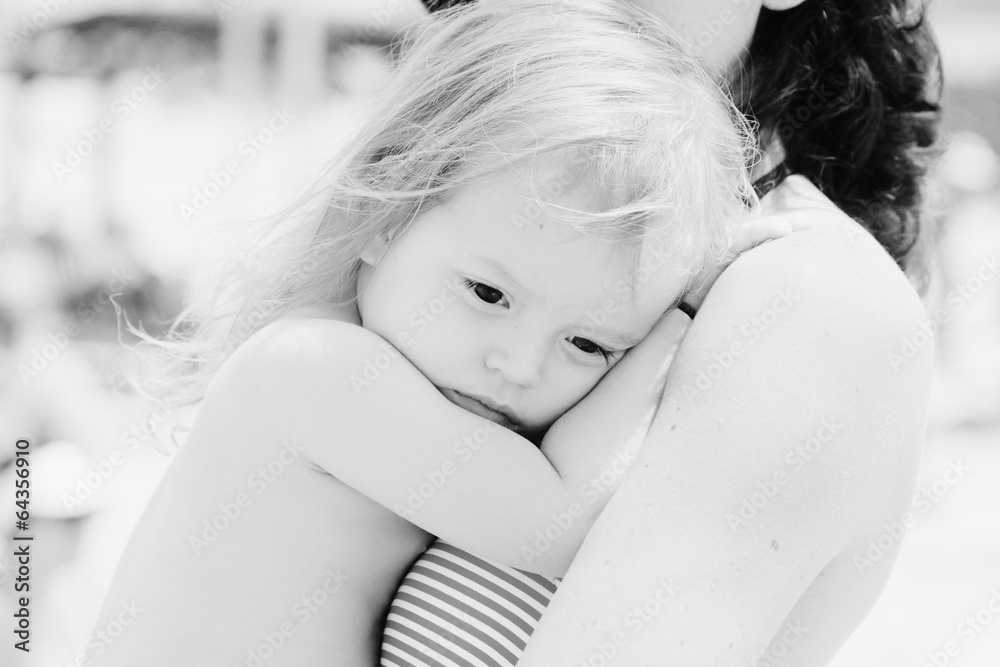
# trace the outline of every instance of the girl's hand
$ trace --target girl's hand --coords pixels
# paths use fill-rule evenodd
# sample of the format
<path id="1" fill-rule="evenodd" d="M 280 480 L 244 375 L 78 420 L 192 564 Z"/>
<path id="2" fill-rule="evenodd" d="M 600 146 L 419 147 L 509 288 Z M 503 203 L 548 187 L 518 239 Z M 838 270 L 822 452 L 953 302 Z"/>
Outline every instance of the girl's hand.
<path id="1" fill-rule="evenodd" d="M 721 264 L 709 263 L 696 278 L 690 291 L 685 295 L 684 302 L 696 309 L 700 307 L 713 284 L 727 267 L 746 252 L 761 244 L 787 236 L 797 231 L 813 228 L 817 225 L 812 216 L 802 215 L 800 211 L 787 209 L 783 204 L 782 198 L 774 196 L 776 190 L 761 200 L 760 210 L 761 214 L 748 219 L 742 223 L 731 247 L 732 258 Z"/>

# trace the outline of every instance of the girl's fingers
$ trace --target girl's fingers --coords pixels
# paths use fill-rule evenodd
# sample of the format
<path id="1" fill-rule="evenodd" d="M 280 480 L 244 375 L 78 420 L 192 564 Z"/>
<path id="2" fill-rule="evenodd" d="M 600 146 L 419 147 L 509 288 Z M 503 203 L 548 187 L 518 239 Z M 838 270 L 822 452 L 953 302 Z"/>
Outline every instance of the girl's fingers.
<path id="1" fill-rule="evenodd" d="M 758 218 L 747 222 L 741 227 L 741 232 L 736 238 L 732 249 L 739 254 L 751 249 L 764 242 L 787 236 L 793 232 L 793 227 L 788 221 L 777 218 Z"/>
<path id="2" fill-rule="evenodd" d="M 732 258 L 722 264 L 710 264 L 705 267 L 701 274 L 694 282 L 691 292 L 684 298 L 689 305 L 698 308 L 715 281 L 733 259 L 765 242 L 785 237 L 797 231 L 815 228 L 817 224 L 813 215 L 796 215 L 792 213 L 776 212 L 766 214 L 747 220 L 740 225 L 731 246 Z"/>

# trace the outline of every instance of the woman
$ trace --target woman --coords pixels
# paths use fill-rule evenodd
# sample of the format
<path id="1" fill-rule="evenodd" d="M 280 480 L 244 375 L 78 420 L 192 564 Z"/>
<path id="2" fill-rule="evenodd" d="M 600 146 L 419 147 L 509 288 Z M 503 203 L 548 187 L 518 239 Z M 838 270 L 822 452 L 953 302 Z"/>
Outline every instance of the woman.
<path id="1" fill-rule="evenodd" d="M 887 579 L 905 526 L 922 443 L 932 361 L 929 345 L 906 357 L 904 345 L 927 318 L 911 281 L 924 285 L 919 210 L 921 181 L 935 138 L 939 111 L 931 85 L 936 82 L 936 52 L 916 8 L 904 0 L 640 0 L 635 3 L 666 18 L 713 69 L 728 80 L 742 108 L 759 122 L 764 161 L 755 168 L 765 210 L 807 221 L 812 228 L 756 248 L 733 263 L 711 287 L 675 359 L 657 417 L 642 450 L 585 543 L 517 665 L 532 667 L 567 665 L 734 664 L 826 665 L 873 604 Z M 445 664 L 458 635 L 444 623 L 437 637 L 422 633 L 428 644 L 398 658 L 400 664 Z"/>

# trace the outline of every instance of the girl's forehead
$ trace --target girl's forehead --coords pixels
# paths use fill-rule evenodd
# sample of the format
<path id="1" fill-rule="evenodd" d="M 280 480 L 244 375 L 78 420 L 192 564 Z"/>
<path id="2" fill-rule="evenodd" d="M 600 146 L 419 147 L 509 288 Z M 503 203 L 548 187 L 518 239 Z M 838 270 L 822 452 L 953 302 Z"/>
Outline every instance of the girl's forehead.
<path id="1" fill-rule="evenodd" d="M 516 285 L 525 297 L 548 303 L 556 310 L 591 309 L 612 300 L 622 310 L 647 319 L 667 310 L 683 288 L 683 277 L 675 274 L 676 262 L 672 262 L 666 250 L 651 242 L 623 241 L 610 232 L 602 232 L 584 223 L 582 231 L 573 221 L 586 222 L 586 216 L 573 214 L 601 211 L 600 193 L 579 183 L 572 184 L 572 175 L 578 172 L 550 163 L 534 170 L 535 183 L 525 183 L 521 175 L 511 170 L 472 182 L 458 190 L 448 203 L 427 214 L 427 221 L 439 230 L 433 241 L 447 258 L 453 258 L 466 268 L 487 271 L 486 277 Z M 540 185 L 559 184 L 540 192 Z M 551 206 L 539 206 L 537 197 Z"/>
<path id="2" fill-rule="evenodd" d="M 587 214 L 599 213 L 608 208 L 604 188 L 597 185 L 590 173 L 590 166 L 586 160 L 572 158 L 565 152 L 543 154 L 513 163 L 507 168 L 477 178 L 457 188 L 445 206 L 466 210 L 477 209 L 484 214 L 487 206 L 495 212 L 507 214 L 515 230 L 526 230 L 533 225 L 562 221 L 569 223 L 563 227 L 572 231 L 574 223 L 585 227 Z"/>

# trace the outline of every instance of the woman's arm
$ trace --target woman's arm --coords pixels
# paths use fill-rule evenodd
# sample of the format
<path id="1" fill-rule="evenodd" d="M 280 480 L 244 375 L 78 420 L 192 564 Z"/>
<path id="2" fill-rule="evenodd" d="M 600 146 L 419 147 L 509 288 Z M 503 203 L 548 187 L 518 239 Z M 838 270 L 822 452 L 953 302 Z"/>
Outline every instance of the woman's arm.
<path id="1" fill-rule="evenodd" d="M 477 555 L 550 576 L 561 576 L 611 493 L 593 493 L 596 478 L 604 491 L 614 488 L 644 438 L 663 385 L 666 367 L 688 323 L 685 315 L 667 314 L 641 344 L 631 350 L 606 376 L 594 398 L 586 397 L 572 419 L 555 426 L 565 447 L 550 460 L 529 440 L 452 404 L 394 348 L 376 334 L 356 326 L 331 320 L 288 320 L 272 325 L 250 340 L 232 358 L 225 372 L 237 374 L 234 384 L 247 388 L 247 404 L 284 415 L 273 436 L 280 439 L 296 438 L 312 463 L 418 526 Z M 609 413 L 605 399 L 598 410 L 585 407 L 608 393 L 618 393 L 624 403 Z M 558 525 L 560 536 L 539 550 L 539 539 L 551 525 Z M 604 471 L 615 471 L 609 483 Z"/>
<path id="2" fill-rule="evenodd" d="M 911 360 L 902 358 L 901 339 L 918 331 L 923 309 L 907 281 L 874 240 L 847 218 L 834 212 L 821 229 L 794 234 L 747 253 L 723 274 L 707 298 L 674 362 L 657 418 L 636 463 L 588 537 L 519 665 L 526 667 L 592 664 L 591 658 L 602 655 L 606 664 L 749 665 L 764 649 L 821 570 L 856 547 L 860 535 L 877 532 L 886 515 L 899 517 L 906 509 L 922 442 L 932 354 L 927 347 Z"/>

